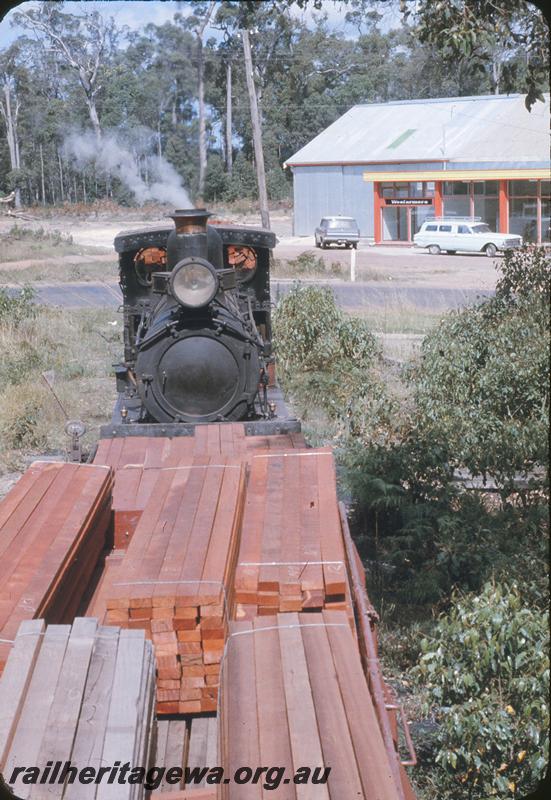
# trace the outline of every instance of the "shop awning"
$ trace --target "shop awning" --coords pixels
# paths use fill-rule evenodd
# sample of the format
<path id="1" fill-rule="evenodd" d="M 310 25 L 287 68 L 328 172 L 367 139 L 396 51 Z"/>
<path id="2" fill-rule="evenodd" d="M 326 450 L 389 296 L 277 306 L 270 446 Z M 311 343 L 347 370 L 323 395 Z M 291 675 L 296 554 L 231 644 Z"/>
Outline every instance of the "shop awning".
<path id="1" fill-rule="evenodd" d="M 478 169 L 434 170 L 387 172 L 363 172 L 363 180 L 367 182 L 390 182 L 445 181 L 496 180 L 505 179 L 509 180 L 522 179 L 526 180 L 535 179 L 551 179 L 551 168 L 499 169 Z"/>

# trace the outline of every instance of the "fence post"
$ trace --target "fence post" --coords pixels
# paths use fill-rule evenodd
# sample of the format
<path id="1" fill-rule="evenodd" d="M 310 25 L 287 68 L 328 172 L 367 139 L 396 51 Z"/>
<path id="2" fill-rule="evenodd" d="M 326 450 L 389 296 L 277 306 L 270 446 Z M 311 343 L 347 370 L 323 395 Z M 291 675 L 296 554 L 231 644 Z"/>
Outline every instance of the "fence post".
<path id="1" fill-rule="evenodd" d="M 356 278 L 356 255 L 357 251 L 353 246 L 350 251 L 350 278 L 351 282 L 355 282 Z"/>

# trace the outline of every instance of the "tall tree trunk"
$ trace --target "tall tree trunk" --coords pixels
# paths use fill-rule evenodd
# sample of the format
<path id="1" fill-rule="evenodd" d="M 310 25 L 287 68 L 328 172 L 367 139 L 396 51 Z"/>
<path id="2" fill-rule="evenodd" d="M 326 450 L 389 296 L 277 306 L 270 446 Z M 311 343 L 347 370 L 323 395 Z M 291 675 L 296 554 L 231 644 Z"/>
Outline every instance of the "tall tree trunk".
<path id="1" fill-rule="evenodd" d="M 201 199 L 204 193 L 207 160 L 206 121 L 205 116 L 204 85 L 203 34 L 209 22 L 215 7 L 215 0 L 212 0 L 201 22 L 195 30 L 197 42 L 198 62 L 198 103 L 199 125 L 199 170 L 198 193 Z"/>
<path id="2" fill-rule="evenodd" d="M 43 147 L 41 142 L 39 148 L 40 155 L 41 177 L 42 202 L 43 206 L 46 206 L 45 185 L 44 166 L 43 151 Z"/>
<path id="3" fill-rule="evenodd" d="M 228 60 L 226 67 L 226 150 L 226 169 L 229 176 L 231 176 L 233 167 L 232 136 L 232 70 L 231 61 Z"/>
<path id="4" fill-rule="evenodd" d="M 255 158 L 261 220 L 264 228 L 270 229 L 270 222 L 266 181 L 262 141 L 262 134 L 258 109 L 256 90 L 254 84 L 252 58 L 248 30 L 241 30 L 243 45 L 246 77 L 250 108 Z"/>
<path id="5" fill-rule="evenodd" d="M 4 101 L 0 100 L 0 113 L 4 121 L 6 128 L 6 135 L 10 158 L 10 165 L 12 170 L 20 170 L 20 160 L 18 134 L 17 124 L 18 122 L 19 102 L 16 96 L 15 101 L 15 107 L 13 107 L 11 93 L 10 78 L 8 77 L 4 82 L 3 87 Z M 20 188 L 15 188 L 15 207 L 20 209 L 21 203 Z"/>
<path id="6" fill-rule="evenodd" d="M 162 148 L 161 125 L 161 121 L 159 117 L 157 128 L 157 145 L 158 157 L 160 163 L 162 159 Z"/>
<path id="7" fill-rule="evenodd" d="M 494 86 L 494 94 L 498 95 L 500 91 L 500 84 L 502 68 L 502 64 L 499 58 L 499 54 L 494 54 L 492 61 L 492 78 Z"/>
<path id="8" fill-rule="evenodd" d="M 92 124 L 93 129 L 96 136 L 97 141 L 101 140 L 102 133 L 94 97 L 86 96 L 86 104 L 88 108 L 89 117 Z"/>
<path id="9" fill-rule="evenodd" d="M 199 123 L 199 170 L 198 193 L 201 199 L 204 193 L 207 164 L 207 153 L 206 130 L 204 99 L 204 72 L 203 49 L 202 40 L 198 37 L 197 43 L 198 49 L 198 101 Z"/>
<path id="10" fill-rule="evenodd" d="M 58 155 L 58 161 L 60 180 L 60 188 L 61 202 L 65 201 L 64 200 L 64 194 L 63 177 L 63 173 L 61 157 L 59 150 L 57 151 Z"/>

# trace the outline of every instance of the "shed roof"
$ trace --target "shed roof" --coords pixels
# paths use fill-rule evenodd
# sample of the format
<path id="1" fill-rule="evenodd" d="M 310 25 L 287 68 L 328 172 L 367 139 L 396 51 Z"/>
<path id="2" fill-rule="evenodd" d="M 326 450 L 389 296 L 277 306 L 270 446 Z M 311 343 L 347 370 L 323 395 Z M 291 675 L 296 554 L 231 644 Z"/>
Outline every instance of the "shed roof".
<path id="1" fill-rule="evenodd" d="M 549 94 L 545 94 L 545 103 L 537 101 L 529 113 L 526 108 L 523 94 L 445 98 L 356 105 L 286 161 L 288 166 L 358 163 L 387 163 L 409 161 L 428 161 L 487 162 L 506 161 L 539 162 L 549 160 L 550 137 L 549 130 Z"/>

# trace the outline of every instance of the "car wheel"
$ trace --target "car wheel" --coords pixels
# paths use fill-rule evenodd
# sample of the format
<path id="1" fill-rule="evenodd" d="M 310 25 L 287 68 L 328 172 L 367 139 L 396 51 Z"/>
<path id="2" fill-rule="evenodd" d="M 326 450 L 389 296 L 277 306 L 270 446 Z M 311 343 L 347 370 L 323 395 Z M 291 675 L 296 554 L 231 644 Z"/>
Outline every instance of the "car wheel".
<path id="1" fill-rule="evenodd" d="M 497 248 L 495 244 L 491 243 L 488 243 L 484 249 L 487 257 L 493 258 L 496 256 L 497 252 Z"/>
<path id="2" fill-rule="evenodd" d="M 321 243 L 321 248 L 323 249 L 327 249 L 327 244 L 326 242 L 322 240 Z"/>
<path id="3" fill-rule="evenodd" d="M 357 249 L 358 244 L 357 243 L 353 243 L 352 246 L 353 249 Z"/>
<path id="4" fill-rule="evenodd" d="M 315 246 L 316 248 L 320 248 L 320 242 L 319 242 L 317 237 L 315 237 Z"/>
<path id="5" fill-rule="evenodd" d="M 437 244 L 433 244 L 427 247 L 430 254 L 435 255 L 437 255 L 441 253 L 441 248 Z"/>

